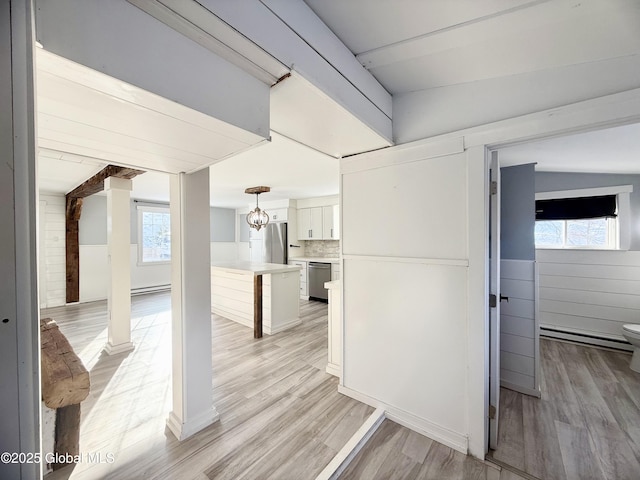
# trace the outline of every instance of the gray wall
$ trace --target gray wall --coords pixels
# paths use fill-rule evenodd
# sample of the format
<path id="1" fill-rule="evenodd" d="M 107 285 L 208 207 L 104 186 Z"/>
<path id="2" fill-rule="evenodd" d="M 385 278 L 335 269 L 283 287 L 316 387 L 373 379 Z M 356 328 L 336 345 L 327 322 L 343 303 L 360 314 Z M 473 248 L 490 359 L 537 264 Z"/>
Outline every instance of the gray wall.
<path id="1" fill-rule="evenodd" d="M 102 195 L 95 195 L 84 198 L 82 212 L 79 224 L 79 245 L 107 245 L 107 197 Z M 235 210 L 211 207 L 210 211 L 211 227 L 211 242 L 235 242 Z M 160 207 L 164 206 L 169 207 L 167 203 L 137 201 L 131 200 L 131 244 L 137 244 L 138 239 L 137 206 Z"/>
<path id="2" fill-rule="evenodd" d="M 537 172 L 535 173 L 535 192 L 542 192 L 590 188 L 625 185 L 633 185 L 633 191 L 630 195 L 631 217 L 632 224 L 631 231 L 631 239 L 630 250 L 640 250 L 640 175 L 609 174 Z"/>
<path id="3" fill-rule="evenodd" d="M 246 220 L 246 214 L 238 214 L 237 217 L 239 228 L 239 242 L 249 242 L 249 238 L 250 228 Z"/>
<path id="4" fill-rule="evenodd" d="M 211 207 L 210 210 L 210 216 L 211 242 L 235 242 L 235 209 L 230 209 Z"/>
<path id="5" fill-rule="evenodd" d="M 534 230 L 535 226 L 535 163 L 501 168 L 501 259 L 534 260 L 535 256 Z"/>

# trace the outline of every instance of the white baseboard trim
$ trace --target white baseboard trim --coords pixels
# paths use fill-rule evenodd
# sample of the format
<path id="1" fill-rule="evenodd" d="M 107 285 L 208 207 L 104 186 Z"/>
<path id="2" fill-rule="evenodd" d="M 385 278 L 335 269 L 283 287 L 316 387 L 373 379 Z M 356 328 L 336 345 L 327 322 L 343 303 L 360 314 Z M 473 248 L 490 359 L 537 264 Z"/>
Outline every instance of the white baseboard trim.
<path id="1" fill-rule="evenodd" d="M 165 285 L 161 285 L 145 287 L 133 288 L 131 290 L 131 294 L 132 296 L 145 294 L 171 290 L 171 284 L 167 284 Z"/>
<path id="2" fill-rule="evenodd" d="M 333 480 L 338 478 L 346 469 L 362 448 L 374 434 L 385 419 L 384 409 L 378 408 L 373 413 L 358 430 L 347 442 L 320 474 L 316 478 L 316 480 Z"/>
<path id="3" fill-rule="evenodd" d="M 176 416 L 174 412 L 170 412 L 166 422 L 166 424 L 169 429 L 180 442 L 212 424 L 219 419 L 219 414 L 213 406 L 211 410 L 205 411 L 191 419 L 187 422 L 183 422 Z"/>
<path id="4" fill-rule="evenodd" d="M 540 390 L 532 389 L 524 387 L 502 380 L 500 383 L 502 387 L 521 393 L 538 398 L 541 398 L 541 394 Z"/>
<path id="5" fill-rule="evenodd" d="M 102 350 L 109 355 L 115 355 L 123 353 L 132 351 L 135 347 L 132 342 L 127 342 L 117 345 L 113 345 L 109 342 L 107 342 Z"/>
<path id="6" fill-rule="evenodd" d="M 288 322 L 281 325 L 274 329 L 269 325 L 263 323 L 263 330 L 265 334 L 272 335 L 281 332 L 290 328 L 298 325 L 302 323 L 299 317 Z"/>
<path id="7" fill-rule="evenodd" d="M 364 394 L 343 386 L 338 385 L 338 392 L 377 408 L 383 408 L 385 412 L 386 418 L 454 449 L 466 455 L 468 454 L 468 436 L 451 430 L 402 410 L 379 401 Z"/>
<path id="8" fill-rule="evenodd" d="M 326 369 L 326 373 L 330 374 L 339 378 L 341 377 L 341 369 L 340 365 L 337 365 L 332 363 L 328 363 Z"/>

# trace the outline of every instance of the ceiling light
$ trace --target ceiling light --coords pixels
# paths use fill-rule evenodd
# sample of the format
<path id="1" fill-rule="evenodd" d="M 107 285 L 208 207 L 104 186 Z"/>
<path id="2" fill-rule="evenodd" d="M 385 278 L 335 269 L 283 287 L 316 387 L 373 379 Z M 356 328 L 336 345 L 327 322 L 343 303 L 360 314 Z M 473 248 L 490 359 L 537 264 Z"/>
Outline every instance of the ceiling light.
<path id="1" fill-rule="evenodd" d="M 269 221 L 269 217 L 267 213 L 259 208 L 258 203 L 258 195 L 261 193 L 265 193 L 270 191 L 270 187 L 262 186 L 258 186 L 245 189 L 245 193 L 250 194 L 256 194 L 256 208 L 248 213 L 246 218 L 247 222 L 251 228 L 254 228 L 258 231 L 263 227 L 267 225 Z"/>

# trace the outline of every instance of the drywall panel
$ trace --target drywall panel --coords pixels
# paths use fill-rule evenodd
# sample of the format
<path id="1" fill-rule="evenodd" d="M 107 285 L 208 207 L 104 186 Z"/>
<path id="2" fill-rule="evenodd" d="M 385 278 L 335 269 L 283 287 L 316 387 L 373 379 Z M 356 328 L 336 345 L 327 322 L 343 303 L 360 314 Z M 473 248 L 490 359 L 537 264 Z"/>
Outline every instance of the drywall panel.
<path id="1" fill-rule="evenodd" d="M 52 2 L 36 1 L 37 39 L 48 51 L 243 129 L 268 139 L 269 133 L 269 87 L 260 81 L 123 0 L 63 0 Z"/>
<path id="2" fill-rule="evenodd" d="M 210 233 L 212 242 L 235 242 L 235 209 L 230 209 L 211 207 L 210 210 Z"/>
<path id="3" fill-rule="evenodd" d="M 342 217 L 342 242 L 343 254 L 373 255 L 396 257 L 413 257 L 451 259 L 465 259 L 467 255 L 467 175 L 466 158 L 464 154 L 457 154 L 396 165 L 343 175 L 342 196 L 343 200 Z"/>
<path id="4" fill-rule="evenodd" d="M 451 442 L 459 442 L 466 434 L 467 395 L 466 391 L 467 347 L 466 339 L 467 309 L 467 268 L 452 265 L 416 264 L 348 258 L 344 260 L 344 386 L 419 418 L 422 423 L 439 426 Z"/>
<path id="5" fill-rule="evenodd" d="M 501 212 L 500 216 L 501 228 L 500 233 L 501 247 L 500 254 L 502 259 L 525 260 L 535 260 L 534 230 L 535 226 L 535 164 L 527 164 L 500 168 L 501 177 L 500 192 Z"/>

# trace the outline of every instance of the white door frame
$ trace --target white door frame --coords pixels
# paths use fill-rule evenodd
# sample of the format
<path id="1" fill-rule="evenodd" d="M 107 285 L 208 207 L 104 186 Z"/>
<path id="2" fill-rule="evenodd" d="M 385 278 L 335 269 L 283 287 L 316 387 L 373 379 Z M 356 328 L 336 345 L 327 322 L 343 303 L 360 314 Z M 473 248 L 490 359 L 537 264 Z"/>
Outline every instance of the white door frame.
<path id="1" fill-rule="evenodd" d="M 472 128 L 433 138 L 417 141 L 412 145 L 443 142 L 454 137 L 463 138 L 469 161 L 469 297 L 468 380 L 470 400 L 468 407 L 469 429 L 469 454 L 483 459 L 488 450 L 489 426 L 488 416 L 489 404 L 489 364 L 491 352 L 489 334 L 489 201 L 489 152 L 516 144 L 613 127 L 640 122 L 640 88 L 543 111 Z M 483 379 L 482 386 L 478 381 L 479 377 Z M 480 338 L 483 345 L 478 344 Z M 401 146 L 407 148 L 408 144 Z"/>
<path id="2" fill-rule="evenodd" d="M 489 368 L 489 449 L 496 449 L 498 441 L 499 403 L 500 395 L 500 264 L 501 256 L 500 252 L 501 224 L 500 216 L 501 208 L 500 183 L 500 165 L 497 151 L 493 149 L 490 153 L 490 184 L 489 188 L 490 198 L 490 220 L 489 291 L 490 295 L 489 314 L 490 319 L 489 328 L 490 347 Z"/>

